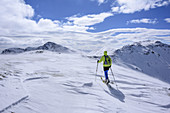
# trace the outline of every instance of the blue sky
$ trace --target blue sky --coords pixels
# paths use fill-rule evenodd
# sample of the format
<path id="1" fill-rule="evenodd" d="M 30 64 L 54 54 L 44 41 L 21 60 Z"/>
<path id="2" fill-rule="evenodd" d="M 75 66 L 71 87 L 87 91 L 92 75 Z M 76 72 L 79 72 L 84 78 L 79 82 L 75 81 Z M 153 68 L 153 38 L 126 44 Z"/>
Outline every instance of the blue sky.
<path id="1" fill-rule="evenodd" d="M 11 47 L 21 47 L 34 46 L 41 45 L 48 41 L 52 41 L 61 44 L 61 45 L 87 51 L 94 49 L 95 50 L 106 47 L 119 48 L 124 45 L 129 44 L 135 42 L 147 40 L 159 40 L 170 45 L 170 0 L 1 0 L 0 3 L 0 50 Z"/>
<path id="2" fill-rule="evenodd" d="M 112 4 L 114 4 L 114 0 L 107 0 L 103 3 L 99 4 L 100 3 L 96 0 L 93 1 L 89 0 L 42 0 L 25 0 L 26 3 L 32 6 L 35 11 L 35 16 L 32 18 L 37 21 L 42 17 L 43 18 L 47 18 L 52 20 L 67 21 L 65 17 L 70 17 L 74 15 L 82 16 L 87 15 L 94 14 L 98 14 L 104 12 L 111 12 Z M 165 21 L 164 19 L 170 17 L 170 5 L 166 5 L 159 7 L 150 9 L 146 11 L 142 9 L 143 10 L 132 13 L 130 13 L 124 14 L 126 13 L 121 13 L 118 14 L 113 12 L 114 16 L 107 17 L 103 22 L 90 26 L 95 28 L 95 30 L 88 30 L 91 32 L 97 32 L 104 31 L 109 29 L 118 28 L 127 28 L 142 27 L 146 28 L 163 29 L 168 29 L 170 28 L 170 24 Z M 144 18 L 151 19 L 156 21 L 156 23 L 131 23 L 127 24 L 127 22 L 136 19 L 142 19 Z"/>
<path id="3" fill-rule="evenodd" d="M 107 6 L 106 4 L 102 5 L 99 6 L 97 2 L 93 1 L 93 2 L 89 0 L 46 0 L 40 1 L 42 0 L 25 0 L 26 3 L 31 5 L 35 10 L 35 12 L 36 14 L 34 19 L 37 20 L 36 16 L 39 15 L 40 15 L 45 18 L 48 18 L 54 20 L 64 20 L 66 17 L 70 17 L 74 15 L 79 15 L 81 16 L 91 14 L 98 14 L 98 13 L 110 11 L 110 4 L 107 3 Z"/>

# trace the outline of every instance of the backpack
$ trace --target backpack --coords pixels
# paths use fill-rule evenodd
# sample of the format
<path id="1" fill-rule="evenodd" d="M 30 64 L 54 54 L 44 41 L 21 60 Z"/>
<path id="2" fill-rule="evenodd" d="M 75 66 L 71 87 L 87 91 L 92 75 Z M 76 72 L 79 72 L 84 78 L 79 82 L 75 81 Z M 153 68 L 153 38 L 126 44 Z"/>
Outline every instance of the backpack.
<path id="1" fill-rule="evenodd" d="M 106 57 L 104 54 L 105 60 L 104 64 L 106 65 L 110 65 L 111 63 L 110 57 L 107 55 Z"/>

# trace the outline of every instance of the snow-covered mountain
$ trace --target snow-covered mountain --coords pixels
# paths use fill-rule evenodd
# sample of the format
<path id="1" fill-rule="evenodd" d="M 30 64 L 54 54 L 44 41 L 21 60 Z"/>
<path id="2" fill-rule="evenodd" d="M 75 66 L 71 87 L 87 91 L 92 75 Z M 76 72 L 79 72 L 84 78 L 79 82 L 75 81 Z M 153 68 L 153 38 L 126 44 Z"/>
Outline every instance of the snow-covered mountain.
<path id="1" fill-rule="evenodd" d="M 8 54 L 0 55 L 0 113 L 170 113 L 170 84 L 156 78 L 149 76 L 145 71 L 143 67 L 148 67 L 144 60 L 149 59 L 150 66 L 149 69 L 154 70 L 155 68 L 153 64 L 154 60 L 160 60 L 163 62 L 157 62 L 166 69 L 165 61 L 169 62 L 167 49 L 168 45 L 157 42 L 141 42 L 126 46 L 121 49 L 116 51 L 112 58 L 114 58 L 112 67 L 114 79 L 110 70 L 109 71 L 109 79 L 115 83 L 108 86 L 102 82 L 100 77 L 104 77 L 102 63 L 98 64 L 98 69 L 96 61 L 100 58 L 91 58 L 83 56 L 80 53 L 70 54 L 65 53 L 61 54 L 55 53 L 57 52 L 46 51 L 40 54 L 31 54 L 35 52 L 29 52 L 13 55 Z M 141 67 L 135 64 L 134 63 L 141 63 Z M 161 50 L 166 48 L 166 52 Z M 53 48 L 48 46 L 46 47 Z"/>
<path id="2" fill-rule="evenodd" d="M 28 47 L 24 49 L 20 48 L 11 48 L 3 50 L 1 54 L 13 54 L 26 52 L 30 51 L 39 50 L 46 50 L 56 52 L 65 53 L 70 52 L 74 52 L 74 51 L 69 49 L 69 48 L 61 46 L 61 45 L 51 42 L 49 42 L 45 43 L 43 46 L 35 47 Z"/>
<path id="3" fill-rule="evenodd" d="M 142 41 L 144 42 L 139 42 L 129 45 L 122 47 L 124 48 L 119 49 L 114 52 L 114 56 L 115 62 L 119 64 L 121 63 L 127 65 L 127 66 L 147 74 L 151 76 L 155 77 L 159 79 L 167 82 L 170 83 L 170 45 L 169 45 L 162 43 L 159 41 L 151 42 L 153 41 Z"/>

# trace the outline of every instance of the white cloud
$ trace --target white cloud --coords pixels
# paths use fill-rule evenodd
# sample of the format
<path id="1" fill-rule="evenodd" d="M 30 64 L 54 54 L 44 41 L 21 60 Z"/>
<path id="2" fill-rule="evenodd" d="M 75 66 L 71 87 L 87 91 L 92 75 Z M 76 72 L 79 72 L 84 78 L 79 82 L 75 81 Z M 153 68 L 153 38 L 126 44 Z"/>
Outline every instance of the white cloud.
<path id="1" fill-rule="evenodd" d="M 154 24 L 158 23 L 157 19 L 152 19 L 144 18 L 142 19 L 136 19 L 128 21 L 127 20 L 127 24 L 132 23 L 138 24 L 141 23 L 150 24 Z"/>
<path id="2" fill-rule="evenodd" d="M 56 29 L 59 25 L 58 26 L 59 21 L 55 20 L 56 21 L 53 21 L 49 19 L 45 19 L 41 18 L 38 22 L 38 24 L 37 22 L 38 26 L 45 30 L 46 29 L 47 30 Z"/>
<path id="3" fill-rule="evenodd" d="M 16 42 L 12 39 L 7 37 L 0 37 L 0 45 L 8 44 L 12 44 Z"/>
<path id="4" fill-rule="evenodd" d="M 90 0 L 92 1 L 96 1 L 100 4 L 99 5 L 103 4 L 106 0 Z"/>
<path id="5" fill-rule="evenodd" d="M 117 46 L 117 47 L 121 46 L 124 41 L 128 42 L 145 40 L 146 39 L 157 39 L 164 40 L 170 43 L 170 30 L 161 30 L 141 28 L 135 28 L 117 29 L 113 29 L 102 32 L 96 33 L 90 33 L 86 30 L 95 28 L 89 26 L 94 25 L 102 22 L 108 17 L 113 16 L 113 14 L 109 12 L 103 12 L 105 13 L 86 15 L 81 17 L 75 16 L 69 17 L 67 22 L 63 23 L 57 20 L 51 21 L 53 20 L 41 18 L 38 22 L 30 19 L 34 16 L 34 10 L 30 5 L 25 4 L 23 0 L 0 0 L 0 32 L 0 49 L 2 48 L 1 45 L 6 45 L 2 47 L 4 48 L 12 47 L 13 43 L 15 46 L 13 47 L 19 47 L 15 45 L 25 46 L 31 44 L 36 45 L 44 43 L 47 41 L 53 41 L 60 44 L 64 46 L 69 46 L 78 49 L 82 49 L 86 50 L 102 48 L 100 47 L 107 45 L 111 47 Z M 146 20 L 142 20 L 143 23 L 155 23 L 152 21 Z M 121 7 L 116 6 L 118 7 L 113 10 L 119 12 Z M 137 9 L 130 11 L 131 12 L 137 11 Z M 139 8 L 140 10 L 143 8 Z"/>
<path id="6" fill-rule="evenodd" d="M 112 10 L 113 12 L 122 13 L 132 13 L 143 10 L 147 10 L 158 7 L 164 6 L 169 4 L 170 2 L 170 0 L 116 0 L 116 4 L 113 5 Z"/>
<path id="7" fill-rule="evenodd" d="M 164 20 L 168 23 L 170 23 L 170 18 L 165 18 Z"/>
<path id="8" fill-rule="evenodd" d="M 15 32 L 21 32 L 31 30 L 36 27 L 36 22 L 30 19 L 34 16 L 34 10 L 30 5 L 24 4 L 26 3 L 22 0 L 1 0 L 0 3 L 0 21 L 1 19 L 0 25 L 0 29 L 5 32 L 0 32 L 6 34 L 7 34 Z"/>
<path id="9" fill-rule="evenodd" d="M 109 12 L 105 12 L 103 13 L 97 14 L 87 15 L 80 17 L 74 16 L 67 18 L 70 22 L 71 21 L 76 25 L 82 26 L 86 26 L 95 25 L 95 24 L 103 22 L 105 18 L 112 16 L 113 16 L 113 14 Z"/>
<path id="10" fill-rule="evenodd" d="M 82 32 L 69 31 L 69 32 L 64 31 L 62 32 L 56 32 L 56 31 L 39 34 L 29 35 L 29 37 L 23 38 L 12 37 L 15 43 L 16 42 L 14 47 L 20 47 L 15 45 L 25 45 L 26 48 L 29 44 L 33 44 L 35 46 L 34 44 L 40 44 L 40 45 L 48 41 L 52 41 L 63 45 L 64 46 L 70 47 L 76 49 L 87 50 L 87 51 L 100 49 L 101 48 L 105 46 L 107 46 L 116 49 L 116 48 L 120 48 L 121 46 L 135 42 L 146 40 L 160 40 L 166 42 L 170 44 L 170 30 L 160 29 L 156 29 L 138 28 L 121 28 L 117 29 L 113 29 L 101 32 L 96 33 Z M 7 43 L 5 48 L 9 48 L 7 46 L 11 46 L 13 44 L 8 45 Z M 0 47 L 1 49 L 1 45 L 0 43 Z M 21 37 L 23 36 L 21 35 L 20 35 Z"/>
<path id="11" fill-rule="evenodd" d="M 33 17 L 34 13 L 34 9 L 29 5 L 25 4 L 24 0 L 1 0 L 0 5 L 1 10 L 0 11 L 1 16 L 2 18 L 5 13 L 5 17 L 7 15 L 9 17 L 16 17 L 25 18 L 25 17 L 29 18 Z"/>
<path id="12" fill-rule="evenodd" d="M 119 12 L 119 7 L 112 7 L 112 12 Z"/>
<path id="13" fill-rule="evenodd" d="M 104 0 L 97 0 L 99 3 L 100 4 L 104 3 L 106 1 Z"/>
<path id="14" fill-rule="evenodd" d="M 66 22 L 64 23 L 57 20 L 51 21 L 53 20 L 47 19 L 45 19 L 40 17 L 39 21 L 37 22 L 31 19 L 34 15 L 34 10 L 30 5 L 26 4 L 25 4 L 24 0 L 1 0 L 0 3 L 0 21 L 1 19 L 0 25 L 1 35 L 10 34 L 30 33 L 39 33 L 53 31 L 70 31 L 83 32 L 87 32 L 88 29 L 93 29 L 95 28 L 91 27 L 88 26 L 92 25 L 103 22 L 105 18 L 106 18 L 113 15 L 113 14 L 108 12 L 104 13 L 97 14 L 87 15 L 81 17 L 73 16 L 68 18 L 68 22 Z"/>

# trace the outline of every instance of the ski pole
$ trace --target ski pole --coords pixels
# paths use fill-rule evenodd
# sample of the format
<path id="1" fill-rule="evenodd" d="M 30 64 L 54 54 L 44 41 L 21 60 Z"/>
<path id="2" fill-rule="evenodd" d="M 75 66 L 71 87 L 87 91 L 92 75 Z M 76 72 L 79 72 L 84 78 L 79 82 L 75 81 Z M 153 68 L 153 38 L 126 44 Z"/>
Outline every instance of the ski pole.
<path id="1" fill-rule="evenodd" d="M 115 78 L 113 73 L 112 68 L 110 68 L 111 70 L 112 75 L 114 79 L 115 84 L 118 91 L 118 86 L 117 86 Z"/>
<path id="2" fill-rule="evenodd" d="M 95 80 L 96 82 L 96 78 L 98 69 L 98 62 L 97 64 L 96 71 Z"/>

